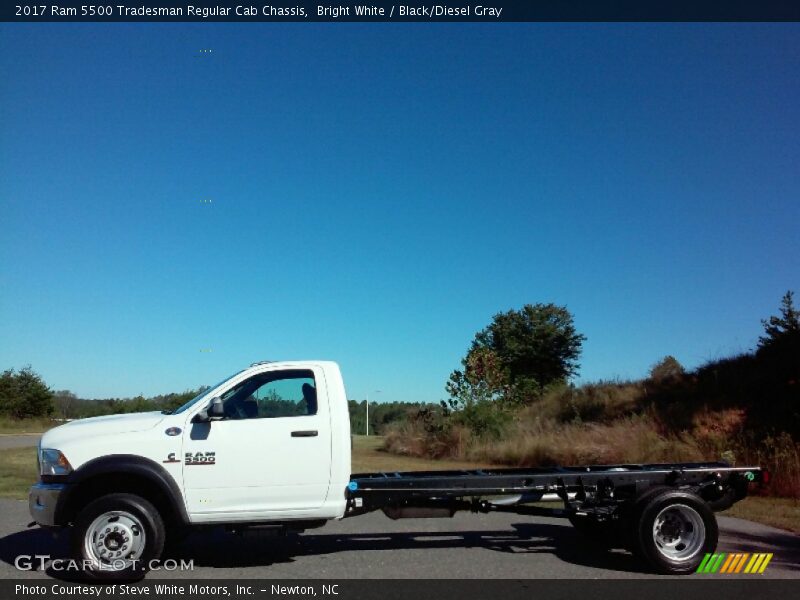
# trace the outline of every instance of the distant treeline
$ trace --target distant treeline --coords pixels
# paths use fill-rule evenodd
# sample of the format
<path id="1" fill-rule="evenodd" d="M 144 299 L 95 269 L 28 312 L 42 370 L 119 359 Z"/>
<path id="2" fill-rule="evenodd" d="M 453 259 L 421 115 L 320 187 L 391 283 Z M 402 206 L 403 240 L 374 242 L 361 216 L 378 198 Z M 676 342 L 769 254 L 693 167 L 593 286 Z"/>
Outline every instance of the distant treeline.
<path id="1" fill-rule="evenodd" d="M 396 402 L 378 403 L 372 402 L 369 406 L 369 434 L 382 435 L 389 424 L 403 422 L 415 417 L 421 410 L 433 408 L 438 405 L 418 403 Z M 366 401 L 348 400 L 351 429 L 351 434 L 362 435 L 366 433 Z"/>
<path id="2" fill-rule="evenodd" d="M 63 419 L 74 419 L 114 414 L 155 411 L 173 411 L 206 389 L 206 385 L 195 389 L 182 392 L 165 394 L 148 397 L 140 396 L 123 398 L 87 399 L 79 398 L 73 393 L 67 390 L 56 391 L 53 395 L 53 417 Z"/>
<path id="3" fill-rule="evenodd" d="M 202 386 L 194 390 L 158 395 L 150 397 L 139 396 L 122 398 L 88 399 L 80 398 L 69 390 L 52 391 L 40 376 L 29 365 L 20 370 L 9 369 L 0 374 L 0 415 L 14 419 L 38 418 L 75 419 L 113 414 L 167 410 L 172 411 L 208 388 Z"/>
<path id="4" fill-rule="evenodd" d="M 181 392 L 145 397 L 141 395 L 134 397 L 95 399 L 80 398 L 69 390 L 52 391 L 40 376 L 29 366 L 18 371 L 7 369 L 0 377 L 0 415 L 18 419 L 32 418 L 75 419 L 115 414 L 155 411 L 172 411 L 207 389 L 203 386 Z M 370 434 L 381 434 L 388 424 L 406 420 L 428 405 L 401 402 L 373 403 L 369 406 Z M 349 400 L 348 404 L 352 433 L 363 434 L 366 430 L 366 401 Z M 288 414 L 286 410 L 281 410 L 278 414 Z"/>

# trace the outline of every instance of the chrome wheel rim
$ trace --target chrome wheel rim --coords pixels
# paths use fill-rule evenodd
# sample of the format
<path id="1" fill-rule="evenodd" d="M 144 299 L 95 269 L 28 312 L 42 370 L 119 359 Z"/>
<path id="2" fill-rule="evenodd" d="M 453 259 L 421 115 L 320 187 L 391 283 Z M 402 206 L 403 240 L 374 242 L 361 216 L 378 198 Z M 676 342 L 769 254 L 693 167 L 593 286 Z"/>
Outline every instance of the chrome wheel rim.
<path id="1" fill-rule="evenodd" d="M 107 570 L 121 570 L 131 567 L 139 560 L 143 553 L 146 545 L 146 536 L 145 529 L 139 518 L 126 511 L 109 511 L 98 516 L 88 528 L 84 537 L 84 545 L 85 555 L 92 563 L 95 568 Z"/>
<path id="2" fill-rule="evenodd" d="M 696 510 L 684 504 L 674 504 L 662 509 L 656 517 L 653 526 L 653 538 L 657 549 L 665 557 L 674 561 L 687 561 L 697 555 L 701 550 L 705 542 L 706 532 L 702 518 Z"/>

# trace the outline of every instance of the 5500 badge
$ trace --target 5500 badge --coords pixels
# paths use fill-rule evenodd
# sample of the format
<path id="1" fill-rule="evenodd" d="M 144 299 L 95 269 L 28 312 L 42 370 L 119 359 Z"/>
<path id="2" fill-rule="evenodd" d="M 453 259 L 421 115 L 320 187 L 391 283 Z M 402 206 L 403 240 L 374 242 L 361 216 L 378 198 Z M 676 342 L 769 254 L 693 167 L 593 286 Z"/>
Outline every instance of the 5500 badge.
<path id="1" fill-rule="evenodd" d="M 201 465 L 215 465 L 215 452 L 195 452 L 197 453 L 186 452 L 184 459 L 184 464 L 188 466 Z M 173 452 L 169 454 L 166 460 L 162 461 L 164 463 L 180 463 L 181 461 L 176 458 L 176 453 Z"/>
<path id="2" fill-rule="evenodd" d="M 185 460 L 184 464 L 187 466 L 202 465 L 215 465 L 215 452 L 198 452 L 194 453 L 188 452 L 185 455 Z"/>

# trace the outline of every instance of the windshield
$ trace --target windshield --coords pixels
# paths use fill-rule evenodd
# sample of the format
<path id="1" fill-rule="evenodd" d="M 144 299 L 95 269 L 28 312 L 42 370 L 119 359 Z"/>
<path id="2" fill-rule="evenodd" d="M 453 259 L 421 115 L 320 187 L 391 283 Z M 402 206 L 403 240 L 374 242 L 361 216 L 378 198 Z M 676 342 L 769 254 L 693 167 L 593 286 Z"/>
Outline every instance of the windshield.
<path id="1" fill-rule="evenodd" d="M 209 394 L 209 393 L 235 377 L 244 371 L 239 371 L 206 389 L 190 400 L 169 414 L 178 414 L 183 412 L 191 406 Z"/>

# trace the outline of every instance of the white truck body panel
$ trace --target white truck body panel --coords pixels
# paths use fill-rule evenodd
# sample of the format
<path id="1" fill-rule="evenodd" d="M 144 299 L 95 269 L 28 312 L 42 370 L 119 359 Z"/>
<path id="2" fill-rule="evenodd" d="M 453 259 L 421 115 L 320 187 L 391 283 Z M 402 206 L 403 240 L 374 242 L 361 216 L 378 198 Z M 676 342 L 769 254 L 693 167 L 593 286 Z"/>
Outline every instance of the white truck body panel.
<path id="1" fill-rule="evenodd" d="M 50 430 L 42 436 L 41 447 L 61 450 L 76 471 L 93 459 L 113 455 L 133 455 L 157 462 L 173 479 L 182 493 L 187 514 L 192 523 L 224 523 L 303 519 L 341 519 L 346 509 L 345 489 L 349 481 L 351 455 L 349 417 L 346 394 L 338 364 L 326 361 L 288 361 L 256 364 L 214 388 L 183 412 L 177 414 L 141 413 L 78 420 Z M 316 389 L 317 407 L 316 414 L 267 418 L 227 419 L 203 423 L 193 422 L 198 413 L 206 409 L 211 399 L 220 396 L 254 376 L 299 370 L 312 372 Z M 317 434 L 293 437 L 292 432 Z"/>

